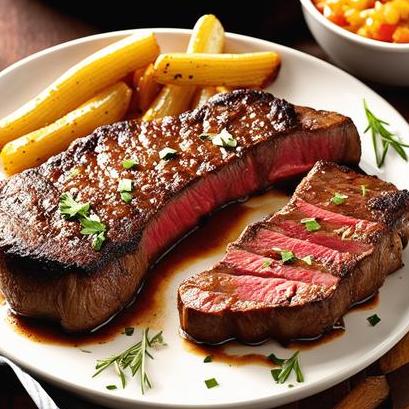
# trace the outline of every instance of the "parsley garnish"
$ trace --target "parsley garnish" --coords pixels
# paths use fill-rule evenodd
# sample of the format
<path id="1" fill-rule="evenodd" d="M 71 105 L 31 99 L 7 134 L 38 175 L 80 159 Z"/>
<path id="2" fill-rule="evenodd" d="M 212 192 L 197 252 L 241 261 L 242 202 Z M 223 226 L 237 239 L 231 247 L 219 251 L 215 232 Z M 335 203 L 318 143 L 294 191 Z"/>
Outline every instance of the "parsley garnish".
<path id="1" fill-rule="evenodd" d="M 117 387 L 116 385 L 108 385 L 107 384 L 106 389 L 110 390 L 114 390 L 118 388 Z"/>
<path id="2" fill-rule="evenodd" d="M 132 377 L 139 373 L 141 391 L 143 395 L 145 391 L 145 387 L 152 388 L 152 384 L 146 371 L 146 357 L 153 359 L 150 350 L 153 347 L 159 345 L 165 345 L 163 339 L 161 331 L 151 338 L 149 336 L 149 328 L 143 331 L 142 340 L 140 341 L 123 352 L 106 359 L 97 360 L 95 375 L 94 373 L 93 378 L 112 365 L 114 365 L 117 373 L 120 378 L 123 389 L 126 384 L 126 380 L 124 372 L 129 367 Z"/>
<path id="3" fill-rule="evenodd" d="M 390 126 L 389 124 L 375 116 L 369 109 L 365 99 L 363 102 L 366 116 L 368 121 L 368 125 L 364 132 L 371 131 L 372 141 L 378 168 L 383 166 L 389 147 L 393 148 L 397 152 L 400 157 L 406 161 L 408 160 L 407 155 L 404 148 L 409 148 L 409 145 L 403 143 L 399 140 L 395 138 L 396 135 L 387 130 L 384 125 Z M 378 151 L 381 147 L 382 152 Z"/>
<path id="4" fill-rule="evenodd" d="M 199 139 L 202 141 L 210 140 L 212 137 L 212 135 L 210 134 L 206 134 L 204 133 L 199 135 Z"/>
<path id="5" fill-rule="evenodd" d="M 236 139 L 225 129 L 224 128 L 221 132 L 213 137 L 212 142 L 214 145 L 226 148 L 233 148 L 237 147 L 238 144 Z"/>
<path id="6" fill-rule="evenodd" d="M 336 205 L 340 205 L 344 203 L 348 197 L 347 195 L 340 193 L 336 192 L 332 198 L 331 199 L 331 203 L 335 204 Z"/>
<path id="7" fill-rule="evenodd" d="M 263 260 L 262 266 L 263 268 L 267 268 L 271 265 L 272 261 L 267 259 Z"/>
<path id="8" fill-rule="evenodd" d="M 213 356 L 211 355 L 209 355 L 205 357 L 203 361 L 204 363 L 208 363 L 212 362 L 213 358 Z"/>
<path id="9" fill-rule="evenodd" d="M 277 364 L 282 367 L 279 369 L 272 369 L 271 374 L 274 380 L 278 383 L 285 383 L 293 370 L 295 374 L 298 383 L 304 382 L 304 377 L 300 367 L 298 356 L 300 351 L 296 351 L 290 358 L 286 359 L 281 359 L 274 356 L 276 359 Z"/>
<path id="10" fill-rule="evenodd" d="M 133 159 L 126 159 L 122 161 L 122 165 L 124 169 L 131 169 L 138 165 L 138 161 Z"/>
<path id="11" fill-rule="evenodd" d="M 304 218 L 300 220 L 301 224 L 304 224 L 307 231 L 312 232 L 320 230 L 321 226 L 316 220 L 316 218 Z"/>
<path id="12" fill-rule="evenodd" d="M 273 251 L 280 253 L 281 259 L 281 260 L 284 264 L 286 263 L 290 263 L 296 260 L 296 258 L 293 252 L 288 250 L 283 250 L 279 248 L 273 248 Z"/>
<path id="13" fill-rule="evenodd" d="M 170 160 L 174 158 L 177 154 L 177 152 L 175 149 L 167 147 L 166 147 L 159 152 L 159 156 L 161 160 Z"/>
<path id="14" fill-rule="evenodd" d="M 210 378 L 212 379 L 208 379 L 204 381 L 208 389 L 210 389 L 219 385 L 216 379 L 214 378 Z"/>
<path id="15" fill-rule="evenodd" d="M 90 204 L 86 203 L 76 202 L 70 193 L 63 193 L 60 198 L 59 203 L 59 210 L 63 217 L 67 219 L 72 219 L 80 216 L 85 217 L 89 212 L 90 208 Z"/>
<path id="16" fill-rule="evenodd" d="M 368 317 L 367 319 L 371 326 L 375 326 L 381 321 L 380 317 L 376 314 L 373 315 Z"/>
<path id="17" fill-rule="evenodd" d="M 105 236 L 106 228 L 105 224 L 101 222 L 98 216 L 94 215 L 90 215 L 90 204 L 77 202 L 69 193 L 63 193 L 60 198 L 59 205 L 59 210 L 63 217 L 70 220 L 75 219 L 79 220 L 82 228 L 80 233 L 84 235 L 90 235 L 92 238 L 92 248 L 97 251 L 101 250 L 102 245 L 106 238 Z"/>

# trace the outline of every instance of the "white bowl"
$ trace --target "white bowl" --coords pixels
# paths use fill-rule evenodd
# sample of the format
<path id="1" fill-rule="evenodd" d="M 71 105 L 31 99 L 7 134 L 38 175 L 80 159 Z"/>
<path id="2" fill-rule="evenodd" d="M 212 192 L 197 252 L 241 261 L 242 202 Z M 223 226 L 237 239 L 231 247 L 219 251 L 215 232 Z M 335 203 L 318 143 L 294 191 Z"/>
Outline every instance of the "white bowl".
<path id="1" fill-rule="evenodd" d="M 369 39 L 344 29 L 331 22 L 318 11 L 311 0 L 300 0 L 306 22 L 315 39 L 323 49 L 337 65 L 355 75 L 364 79 L 376 82 L 390 85 L 409 86 L 409 44 L 400 44 L 390 43 Z"/>

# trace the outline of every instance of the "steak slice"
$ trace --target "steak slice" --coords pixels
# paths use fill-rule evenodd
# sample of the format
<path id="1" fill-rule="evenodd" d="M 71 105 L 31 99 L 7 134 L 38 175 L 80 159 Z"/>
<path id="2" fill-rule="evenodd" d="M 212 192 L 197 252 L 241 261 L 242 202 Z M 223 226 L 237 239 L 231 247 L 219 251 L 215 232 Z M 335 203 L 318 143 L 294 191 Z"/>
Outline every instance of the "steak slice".
<path id="1" fill-rule="evenodd" d="M 294 106 L 267 93 L 258 91 L 238 90 L 212 99 L 200 109 L 149 123 L 130 121 L 102 127 L 89 136 L 78 140 L 65 151 L 39 166 L 12 177 L 0 186 L 0 285 L 9 305 L 17 314 L 46 318 L 59 322 L 68 331 L 79 331 L 94 328 L 125 306 L 135 294 L 151 264 L 178 239 L 193 228 L 204 215 L 225 204 L 262 189 L 276 181 L 307 172 L 319 158 L 357 164 L 360 158 L 360 141 L 355 127 L 350 119 L 338 114 Z M 107 225 L 107 238 L 100 252 L 93 250 L 89 236 L 81 234 L 79 221 L 64 220 L 58 209 L 59 197 L 69 191 L 78 202 L 90 202 L 92 211 Z M 226 130 L 237 140 L 237 147 L 229 148 L 216 146 L 208 136 Z M 117 189 L 121 178 L 133 179 L 133 197 L 130 203 L 123 202 Z M 176 156 L 169 160 L 160 160 L 159 154 L 166 146 L 176 150 Z M 122 160 L 136 158 L 139 164 L 133 169 L 123 169 Z"/>
<path id="2" fill-rule="evenodd" d="M 352 305 L 373 295 L 382 285 L 387 275 L 402 266 L 402 248 L 406 245 L 409 235 L 409 191 L 400 191 L 393 185 L 372 176 L 367 176 L 330 162 L 319 161 L 313 168 L 298 187 L 289 203 L 278 212 L 262 221 L 247 227 L 237 241 L 230 244 L 224 257 L 215 267 L 185 280 L 180 286 L 178 292 L 178 303 L 181 329 L 191 338 L 199 342 L 218 343 L 234 338 L 247 343 L 261 342 L 269 337 L 284 341 L 302 338 L 314 338 L 331 328 Z M 308 231 L 304 219 L 313 218 L 321 225 L 318 230 Z M 282 250 L 291 251 L 296 258 L 287 262 L 282 262 Z M 336 204 L 331 200 L 337 192 L 347 196 L 344 202 Z"/>

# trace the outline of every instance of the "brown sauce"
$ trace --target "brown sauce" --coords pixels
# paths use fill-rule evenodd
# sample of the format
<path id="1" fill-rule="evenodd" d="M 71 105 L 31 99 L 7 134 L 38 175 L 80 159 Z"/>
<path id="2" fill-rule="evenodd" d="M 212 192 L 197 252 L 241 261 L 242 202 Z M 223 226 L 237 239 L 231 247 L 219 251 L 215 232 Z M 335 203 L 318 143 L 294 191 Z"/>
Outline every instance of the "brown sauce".
<path id="1" fill-rule="evenodd" d="M 184 348 L 189 352 L 202 356 L 203 358 L 210 356 L 213 362 L 221 362 L 229 365 L 230 366 L 238 366 L 254 364 L 270 367 L 275 367 L 272 361 L 262 354 L 253 353 L 245 354 L 234 354 L 226 352 L 227 345 L 230 347 L 235 344 L 240 345 L 236 341 L 232 341 L 227 344 L 214 346 L 198 344 L 185 339 L 184 338 L 183 343 Z"/>
<path id="2" fill-rule="evenodd" d="M 259 220 L 265 215 L 275 212 L 287 202 L 288 198 L 285 194 L 275 191 L 269 191 L 251 199 L 245 203 L 236 203 L 221 209 L 208 218 L 206 222 L 179 243 L 158 262 L 149 273 L 140 292 L 135 298 L 134 302 L 98 330 L 88 333 L 71 335 L 65 333 L 56 325 L 32 319 L 10 315 L 8 321 L 18 332 L 37 342 L 78 346 L 94 343 L 105 343 L 112 339 L 123 331 L 125 327 L 149 327 L 155 330 L 161 330 L 168 309 L 177 308 L 176 305 L 170 305 L 166 295 L 167 291 L 176 271 L 187 271 L 194 260 L 224 251 L 227 244 L 236 239 L 252 217 Z"/>
<path id="3" fill-rule="evenodd" d="M 8 321 L 20 333 L 37 342 L 78 346 L 90 344 L 107 342 L 122 332 L 127 327 L 149 327 L 155 330 L 161 329 L 168 310 L 177 307 L 169 304 L 166 295 L 167 291 L 176 271 L 188 271 L 191 263 L 199 258 L 206 257 L 223 251 L 228 243 L 235 240 L 244 228 L 252 219 L 259 220 L 265 215 L 270 214 L 282 207 L 286 203 L 288 198 L 285 194 L 275 191 L 269 191 L 261 195 L 254 197 L 247 202 L 233 204 L 218 211 L 206 220 L 206 222 L 179 243 L 158 262 L 151 270 L 140 292 L 132 303 L 109 322 L 97 330 L 89 333 L 72 335 L 64 333 L 58 326 L 36 320 L 16 316 L 9 314 Z M 210 355 L 213 362 L 222 362 L 232 366 L 238 366 L 252 364 L 274 367 L 274 365 L 265 355 L 256 353 L 238 354 L 227 352 L 227 346 L 240 345 L 234 341 L 218 346 L 199 345 L 185 339 L 180 339 L 187 351 L 205 357 Z M 317 339 L 292 341 L 283 346 L 288 348 L 306 350 L 328 343 L 346 333 L 342 321 L 331 330 Z M 362 302 L 353 306 L 352 310 L 369 310 L 375 308 L 379 301 L 379 295 L 375 295 Z M 5 301 L 0 291 L 0 305 Z"/>

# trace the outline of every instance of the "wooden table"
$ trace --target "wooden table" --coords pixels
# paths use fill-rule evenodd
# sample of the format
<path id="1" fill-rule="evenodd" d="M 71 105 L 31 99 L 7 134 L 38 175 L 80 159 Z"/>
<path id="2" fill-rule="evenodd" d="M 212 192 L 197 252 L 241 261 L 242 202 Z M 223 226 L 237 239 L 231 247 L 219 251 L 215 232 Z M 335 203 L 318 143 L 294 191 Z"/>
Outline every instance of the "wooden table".
<path id="1" fill-rule="evenodd" d="M 103 24 L 95 24 L 95 19 L 82 20 L 58 9 L 53 6 L 53 1 L 43 2 L 36 0 L 0 0 L 0 70 L 20 59 L 37 51 L 65 41 L 111 29 L 130 28 L 119 22 L 117 26 L 109 17 L 110 10 L 106 11 L 101 20 Z M 350 379 L 324 392 L 299 402 L 287 405 L 285 409 L 331 408 L 345 399 L 343 408 L 380 408 L 409 409 L 409 335 L 395 349 L 382 360 L 377 362 Z M 247 30 L 240 30 L 244 34 L 250 34 L 281 42 L 326 60 L 325 55 L 310 36 L 301 19 L 298 2 L 279 1 L 274 2 L 280 13 L 284 13 L 274 20 L 262 10 L 254 18 L 255 23 Z M 17 381 L 4 368 L 0 368 L 0 409 L 30 409 L 35 407 Z M 404 117 L 409 121 L 409 88 L 395 88 L 372 85 L 374 89 L 399 110 Z M 242 25 L 233 18 L 229 11 L 220 18 L 226 24 L 227 30 L 238 31 Z M 183 22 L 176 20 L 186 27 L 193 25 L 196 18 L 208 10 L 201 11 L 195 4 L 191 18 Z M 219 16 L 226 11 L 215 8 L 210 10 Z M 358 396 L 365 398 L 373 397 L 372 401 L 360 402 Z M 79 7 L 80 1 L 73 0 L 68 4 Z M 62 407 L 72 408 L 64 397 Z M 59 396 L 59 391 L 51 388 L 53 396 Z M 291 31 L 291 36 L 282 37 L 282 33 Z M 163 25 L 149 22 L 145 26 Z M 97 409 L 96 406 L 85 405 L 84 407 Z M 135 27 L 143 26 L 141 20 Z M 352 389 L 356 395 L 348 395 Z M 98 14 L 103 8 L 94 11 Z M 276 26 L 276 31 L 269 29 Z M 191 6 L 185 2 L 186 8 Z M 286 31 L 287 26 L 292 28 Z M 170 23 L 166 26 L 174 26 Z"/>

